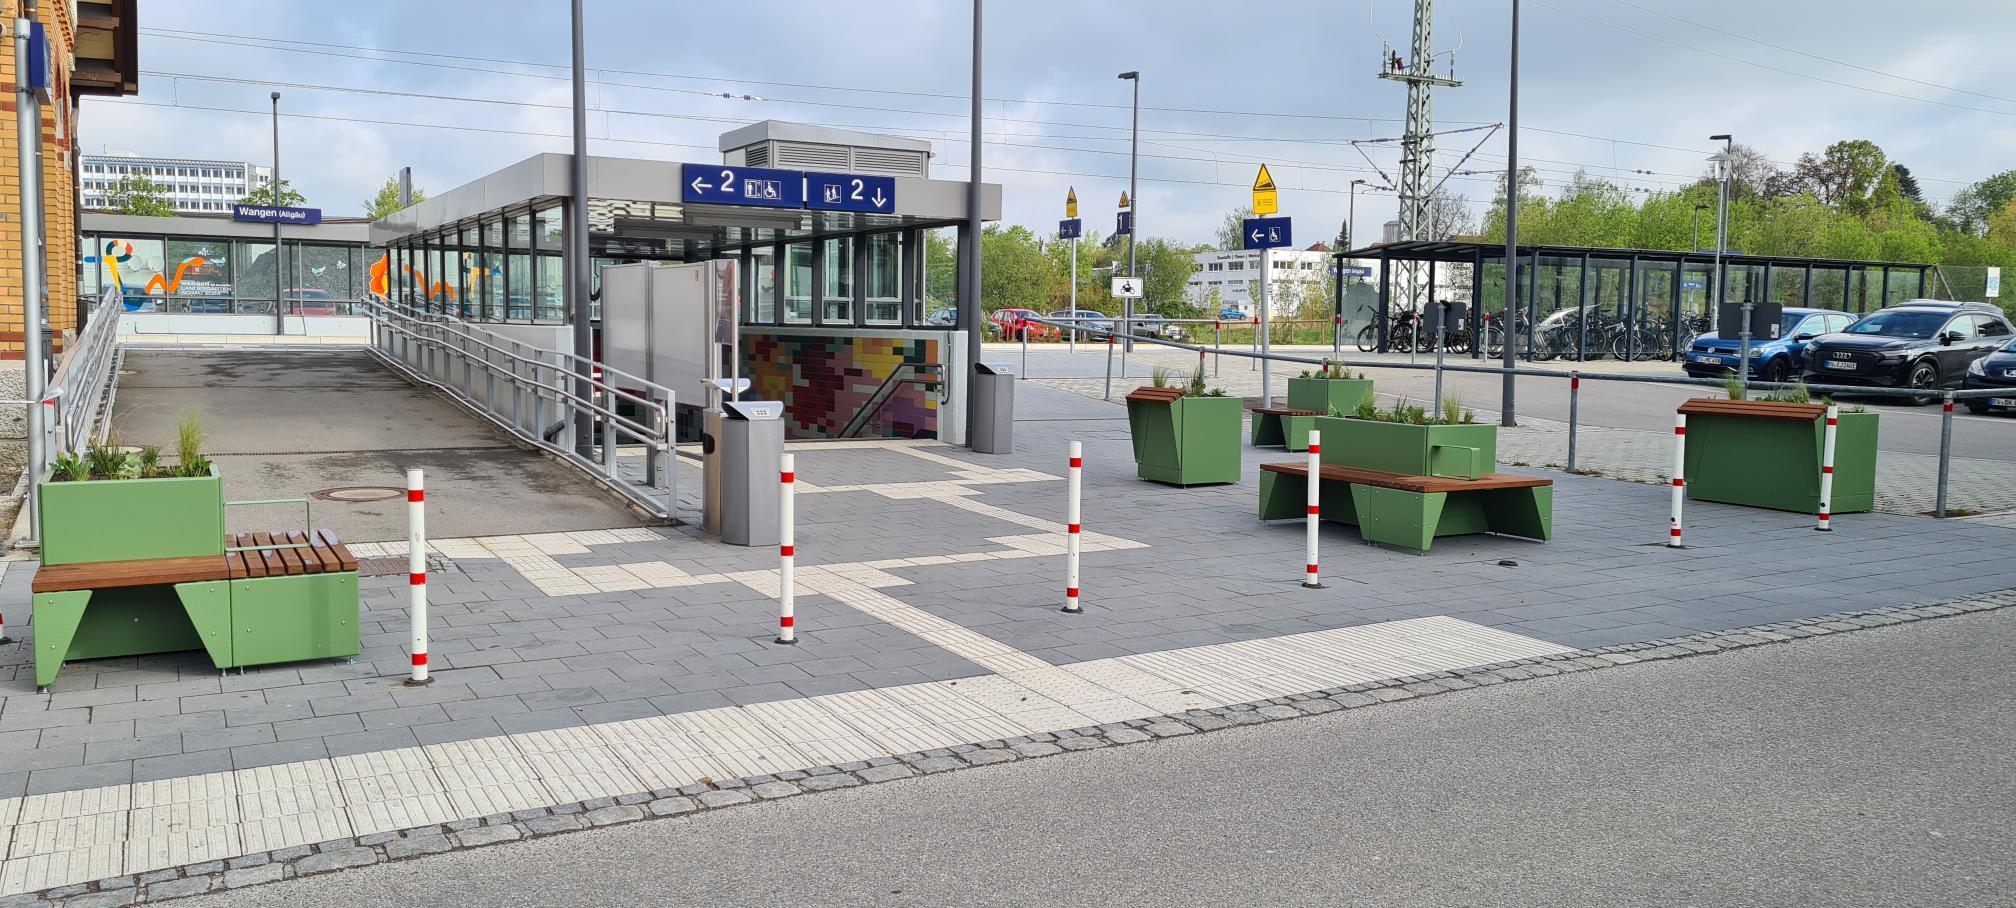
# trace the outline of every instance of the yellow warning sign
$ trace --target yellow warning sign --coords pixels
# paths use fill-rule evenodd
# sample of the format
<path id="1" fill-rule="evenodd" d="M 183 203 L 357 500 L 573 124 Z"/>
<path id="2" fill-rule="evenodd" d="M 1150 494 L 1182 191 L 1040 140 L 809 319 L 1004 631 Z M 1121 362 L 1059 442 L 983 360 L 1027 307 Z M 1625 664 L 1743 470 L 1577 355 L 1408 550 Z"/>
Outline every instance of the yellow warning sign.
<path id="1" fill-rule="evenodd" d="M 1256 215 L 1272 215 L 1278 213 L 1278 194 L 1276 185 L 1266 165 L 1262 163 L 1252 188 L 1252 206 Z"/>
<path id="2" fill-rule="evenodd" d="M 1130 208 L 1130 202 L 1127 192 L 1123 190 L 1120 196 L 1118 207 L 1121 209 L 1126 209 Z"/>
<path id="3" fill-rule="evenodd" d="M 1075 187 L 1071 187 L 1068 191 L 1066 203 L 1066 218 L 1075 218 L 1079 217 L 1078 204 L 1078 199 L 1075 192 Z"/>

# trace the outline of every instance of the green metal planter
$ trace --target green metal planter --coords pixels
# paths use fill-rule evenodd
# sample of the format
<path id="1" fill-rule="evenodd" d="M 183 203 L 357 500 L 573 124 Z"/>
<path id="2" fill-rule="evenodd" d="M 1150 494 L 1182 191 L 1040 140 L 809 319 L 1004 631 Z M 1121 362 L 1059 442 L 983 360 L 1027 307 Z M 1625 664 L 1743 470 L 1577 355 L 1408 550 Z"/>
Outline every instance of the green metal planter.
<path id="1" fill-rule="evenodd" d="M 1322 433 L 1321 462 L 1412 476 L 1471 478 L 1496 472 L 1496 426 L 1488 424 L 1438 425 L 1417 425 L 1344 417 L 1316 417 L 1314 428 Z"/>
<path id="2" fill-rule="evenodd" d="M 1182 486 L 1238 482 L 1241 474 L 1241 431 L 1242 401 L 1232 397 L 1186 397 L 1176 389 L 1142 388 L 1126 396 L 1128 415 L 1138 474 L 1142 479 Z"/>
<path id="3" fill-rule="evenodd" d="M 209 476 L 118 480 L 50 482 L 47 473 L 37 487 L 41 521 L 41 562 L 47 565 L 224 554 L 224 510 L 221 478 L 214 464 Z"/>
<path id="4" fill-rule="evenodd" d="M 1374 399 L 1373 381 L 1366 379 L 1350 379 L 1292 378 L 1288 380 L 1287 407 L 1292 409 L 1309 410 L 1324 414 L 1335 412 L 1348 414 L 1355 410 L 1361 401 Z"/>
<path id="5" fill-rule="evenodd" d="M 1824 405 L 1753 401 L 1731 401 L 1702 398 L 1685 402 L 1678 410 L 1688 416 L 1685 455 L 1685 486 L 1689 500 L 1709 501 L 1808 514 L 1818 513 L 1825 426 Z M 1838 414 L 1833 491 L 1830 511 L 1835 514 L 1869 512 L 1874 508 L 1877 455 L 1878 413 L 1842 413 Z"/>

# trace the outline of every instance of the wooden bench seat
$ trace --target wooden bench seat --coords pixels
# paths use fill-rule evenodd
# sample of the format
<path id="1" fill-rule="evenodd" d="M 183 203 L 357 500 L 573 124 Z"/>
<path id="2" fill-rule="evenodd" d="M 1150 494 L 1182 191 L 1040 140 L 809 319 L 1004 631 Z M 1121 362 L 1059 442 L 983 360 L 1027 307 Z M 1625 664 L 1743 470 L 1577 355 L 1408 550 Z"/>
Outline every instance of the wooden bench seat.
<path id="1" fill-rule="evenodd" d="M 1291 451 L 1306 451 L 1308 434 L 1314 426 L 1313 419 L 1324 414 L 1317 411 L 1291 408 L 1255 407 L 1250 409 L 1251 415 L 1252 444 L 1256 447 L 1282 446 Z"/>
<path id="2" fill-rule="evenodd" d="M 1358 526 L 1367 542 L 1427 551 L 1435 537 L 1487 532 L 1545 541 L 1551 538 L 1552 479 L 1495 473 L 1473 479 L 1415 476 L 1337 465 L 1322 465 L 1319 474 L 1319 518 Z M 1260 520 L 1305 518 L 1309 469 L 1305 463 L 1261 464 Z"/>
<path id="3" fill-rule="evenodd" d="M 356 558 L 330 530 L 226 534 L 219 554 L 39 566 L 32 582 L 35 671 L 38 687 L 52 684 L 65 661 L 203 649 L 217 668 L 355 655 L 360 651 Z M 282 545 L 298 547 L 257 551 L 229 551 L 234 548 Z"/>

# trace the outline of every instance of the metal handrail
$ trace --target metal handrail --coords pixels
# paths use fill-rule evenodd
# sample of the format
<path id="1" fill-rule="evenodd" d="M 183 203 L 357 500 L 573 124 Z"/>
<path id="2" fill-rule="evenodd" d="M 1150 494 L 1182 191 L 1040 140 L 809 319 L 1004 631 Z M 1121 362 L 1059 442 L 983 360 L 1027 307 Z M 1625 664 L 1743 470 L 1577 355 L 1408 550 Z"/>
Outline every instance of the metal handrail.
<path id="1" fill-rule="evenodd" d="M 121 311 L 115 303 L 120 297 L 117 287 L 108 287 L 76 342 L 65 354 L 46 387 L 42 402 L 45 407 L 44 436 L 46 454 L 77 453 L 104 436 L 100 414 L 110 410 L 117 387 L 113 381 L 119 354 L 117 340 Z"/>
<path id="2" fill-rule="evenodd" d="M 403 310 L 405 315 L 425 321 L 454 326 L 464 333 L 473 334 L 479 333 L 502 342 L 515 344 L 521 342 L 472 322 L 444 312 L 434 312 L 403 304 L 373 294 L 364 302 L 386 306 L 396 312 Z M 570 365 L 587 365 L 591 374 L 597 373 L 623 378 L 633 387 L 649 392 L 656 391 L 670 396 L 671 388 L 571 351 L 550 350 L 545 352 Z M 625 388 L 615 388 L 619 392 L 624 392 Z"/>
<path id="3" fill-rule="evenodd" d="M 600 375 L 587 377 L 588 394 L 577 393 L 579 379 L 559 353 L 433 315 L 404 312 L 378 297 L 360 304 L 373 321 L 371 352 L 386 366 L 416 382 L 436 388 L 463 407 L 499 426 L 512 436 L 581 470 L 658 518 L 673 519 L 677 505 L 672 418 L 676 399 L 670 389 L 653 385 L 651 398 L 613 385 Z M 616 452 L 626 436 L 646 447 L 646 479 L 643 487 L 619 476 Z M 592 430 L 600 423 L 600 458 L 591 458 L 573 446 L 570 433 L 556 444 L 550 416 L 557 417 L 559 429 L 585 424 Z M 617 409 L 626 401 L 638 416 L 626 416 Z"/>

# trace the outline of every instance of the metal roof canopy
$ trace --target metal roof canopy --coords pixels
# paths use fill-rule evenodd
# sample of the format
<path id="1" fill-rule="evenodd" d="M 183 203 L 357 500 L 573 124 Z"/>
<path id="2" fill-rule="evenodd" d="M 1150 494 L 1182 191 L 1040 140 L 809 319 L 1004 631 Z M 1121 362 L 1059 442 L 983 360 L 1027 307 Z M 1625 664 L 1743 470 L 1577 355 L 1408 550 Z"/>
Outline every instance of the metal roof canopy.
<path id="1" fill-rule="evenodd" d="M 955 225 L 966 219 L 966 182 L 896 176 L 896 212 L 874 214 L 681 203 L 681 174 L 684 163 L 721 166 L 718 162 L 683 162 L 592 156 L 587 160 L 591 252 L 602 257 L 660 256 L 702 260 L 747 247 L 921 226 Z M 421 235 L 432 235 L 563 202 L 570 192 L 567 154 L 541 153 L 390 215 L 370 225 L 371 243 L 382 245 Z M 1001 186 L 982 184 L 983 219 L 1000 219 Z"/>
<path id="2" fill-rule="evenodd" d="M 1449 241 L 1401 241 L 1373 245 L 1354 250 L 1332 253 L 1337 259 L 1373 259 L 1388 258 L 1399 261 L 1431 261 L 1462 264 L 1473 264 L 1481 253 L 1484 260 L 1503 262 L 1505 246 L 1501 243 Z M 1627 260 L 1635 258 L 1641 262 L 1679 262 L 1712 266 L 1716 259 L 1715 251 L 1698 251 L 1535 245 L 1518 246 L 1520 258 L 1536 256 L 1575 259 L 1581 258 Z M 1892 269 L 1929 270 L 1932 264 L 1725 253 L 1720 256 L 1724 266 L 1761 265 L 1813 266 L 1828 268 Z"/>

